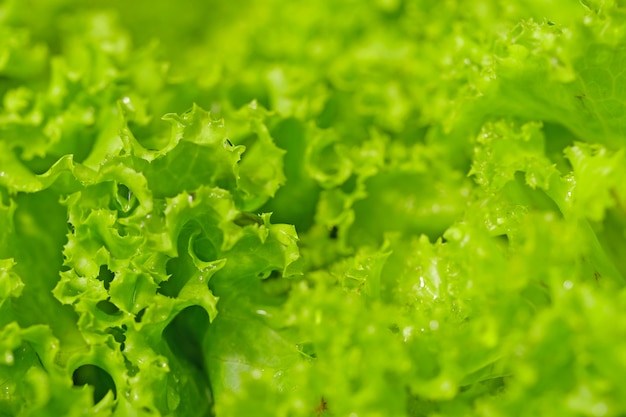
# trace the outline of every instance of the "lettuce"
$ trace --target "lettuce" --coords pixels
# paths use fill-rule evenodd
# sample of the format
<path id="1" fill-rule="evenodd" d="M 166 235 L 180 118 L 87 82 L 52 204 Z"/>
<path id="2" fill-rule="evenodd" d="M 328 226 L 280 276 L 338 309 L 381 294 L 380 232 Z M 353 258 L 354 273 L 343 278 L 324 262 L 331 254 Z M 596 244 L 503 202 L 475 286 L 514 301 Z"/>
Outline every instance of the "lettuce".
<path id="1" fill-rule="evenodd" d="M 500 2 L 496 0 L 431 2 L 419 0 L 325 0 L 304 4 L 279 0 L 222 2 L 6 0 L 0 10 L 0 416 L 467 416 L 616 416 L 625 415 L 626 265 L 626 76 L 626 9 L 618 0 Z"/>

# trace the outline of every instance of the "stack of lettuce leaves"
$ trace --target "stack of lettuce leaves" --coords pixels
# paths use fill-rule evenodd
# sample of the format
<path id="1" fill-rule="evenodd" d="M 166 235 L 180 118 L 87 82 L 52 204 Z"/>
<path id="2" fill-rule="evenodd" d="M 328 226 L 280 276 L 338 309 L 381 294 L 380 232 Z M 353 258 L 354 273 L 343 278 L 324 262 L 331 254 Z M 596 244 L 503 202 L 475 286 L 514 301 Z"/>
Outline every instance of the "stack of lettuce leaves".
<path id="1" fill-rule="evenodd" d="M 242 1 L 3 0 L 0 9 L 0 416 L 230 417 L 626 416 L 626 3 L 620 0 L 394 0 Z"/>

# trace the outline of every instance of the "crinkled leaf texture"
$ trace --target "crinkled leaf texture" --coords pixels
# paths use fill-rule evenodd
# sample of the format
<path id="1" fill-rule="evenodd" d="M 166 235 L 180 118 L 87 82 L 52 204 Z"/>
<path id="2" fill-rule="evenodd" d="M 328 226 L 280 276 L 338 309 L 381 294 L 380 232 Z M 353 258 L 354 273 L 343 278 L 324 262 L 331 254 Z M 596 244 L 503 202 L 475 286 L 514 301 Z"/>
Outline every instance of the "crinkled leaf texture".
<path id="1" fill-rule="evenodd" d="M 41 176 L 13 170 L 4 184 L 12 195 L 10 206 L 3 206 L 3 256 L 12 256 L 2 262 L 2 305 L 6 336 L 3 341 L 6 377 L 3 381 L 4 400 L 10 412 L 27 415 L 78 415 L 88 409 L 95 415 L 135 415 L 135 409 L 146 415 L 160 414 L 207 415 L 212 402 L 207 378 L 233 353 L 229 349 L 235 343 L 243 356 L 247 354 L 239 338 L 250 339 L 248 332 L 266 333 L 252 320 L 264 306 L 279 303 L 271 293 L 263 298 L 262 281 L 272 270 L 289 277 L 298 254 L 294 227 L 270 224 L 269 215 L 258 216 L 241 210 L 249 198 L 264 198 L 267 188 L 248 187 L 240 200 L 218 184 L 225 179 L 241 180 L 236 163 L 244 147 L 234 147 L 211 131 L 184 133 L 177 123 L 172 136 L 180 140 L 172 144 L 170 152 L 152 159 L 135 155 L 143 151 L 130 144 L 129 155 L 114 156 L 93 170 L 65 156 Z M 92 381 L 94 368 L 109 376 L 111 392 L 98 399 L 103 380 Z M 95 384 L 93 398 L 98 403 L 91 408 L 92 395 L 73 387 L 72 381 Z M 230 319 L 244 332 L 227 342 Z M 225 168 L 215 171 L 208 155 L 220 155 Z M 203 110 L 196 108 L 181 118 L 207 117 Z M 223 329 L 214 341 L 207 328 Z M 211 345 L 215 358 L 200 354 Z M 210 172 L 200 179 L 193 170 Z M 218 302 L 224 313 L 216 320 Z M 225 372 L 235 375 L 237 371 L 226 366 Z M 41 398 L 29 399 L 31 391 Z M 181 167 L 191 167 L 179 175 Z"/>
<path id="2" fill-rule="evenodd" d="M 202 416 L 357 417 L 410 416 L 625 416 L 626 332 L 626 106 L 626 16 L 623 4 L 614 0 L 542 1 L 322 0 L 305 4 L 280 0 L 227 2 L 122 0 L 5 0 L 0 11 L 0 416 Z"/>

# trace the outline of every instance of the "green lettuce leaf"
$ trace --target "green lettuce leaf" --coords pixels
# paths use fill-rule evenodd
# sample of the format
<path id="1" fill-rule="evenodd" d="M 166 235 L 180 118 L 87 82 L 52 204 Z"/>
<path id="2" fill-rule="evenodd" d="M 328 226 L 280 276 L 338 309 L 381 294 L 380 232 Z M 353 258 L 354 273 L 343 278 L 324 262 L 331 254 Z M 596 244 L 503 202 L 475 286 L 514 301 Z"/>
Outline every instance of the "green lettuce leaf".
<path id="1" fill-rule="evenodd" d="M 408 416 L 624 416 L 624 307 L 626 267 L 625 55 L 626 23 L 623 3 L 613 0 L 432 2 L 421 0 L 328 0 L 307 4 L 279 0 L 222 2 L 6 0 L 0 8 L 0 416 Z"/>

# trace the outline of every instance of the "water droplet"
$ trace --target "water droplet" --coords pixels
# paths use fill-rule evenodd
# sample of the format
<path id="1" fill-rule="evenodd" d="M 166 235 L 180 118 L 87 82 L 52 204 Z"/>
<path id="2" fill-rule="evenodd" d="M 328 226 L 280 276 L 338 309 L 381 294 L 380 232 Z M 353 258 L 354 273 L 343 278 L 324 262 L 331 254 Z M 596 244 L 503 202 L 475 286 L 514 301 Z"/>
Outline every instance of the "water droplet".
<path id="1" fill-rule="evenodd" d="M 434 320 L 431 320 L 429 324 L 430 329 L 434 331 L 439 329 L 439 325 L 438 321 Z"/>
<path id="2" fill-rule="evenodd" d="M 11 389 L 9 385 L 6 385 L 2 387 L 0 391 L 0 398 L 5 399 L 11 399 Z"/>
<path id="3" fill-rule="evenodd" d="M 572 289 L 574 285 L 572 281 L 567 280 L 563 283 L 563 287 L 567 290 L 571 290 Z"/>
<path id="4" fill-rule="evenodd" d="M 256 313 L 263 316 L 268 316 L 268 315 L 267 311 L 259 309 L 260 310 L 256 310 Z"/>
<path id="5" fill-rule="evenodd" d="M 404 328 L 403 328 L 402 332 L 403 336 L 403 341 L 406 342 L 411 338 L 413 332 L 413 328 L 412 326 L 408 326 Z"/>

